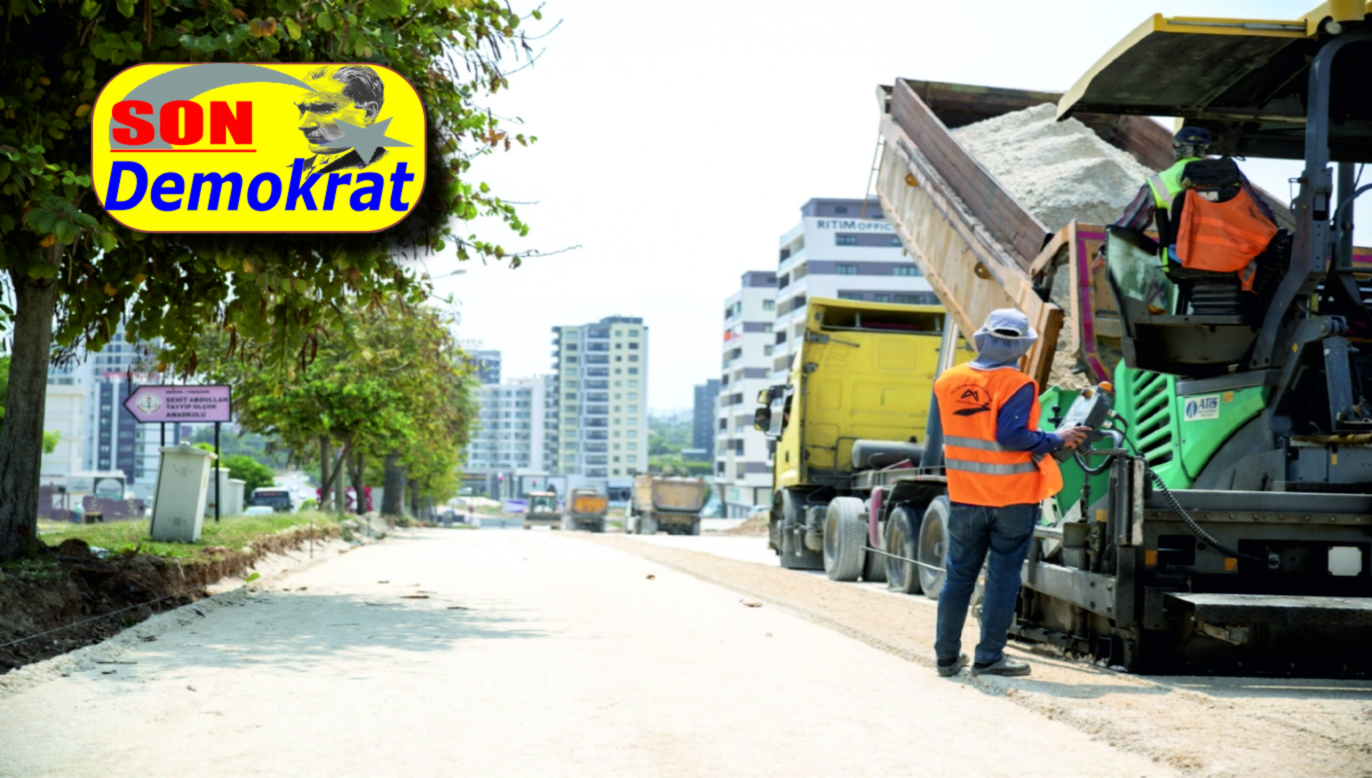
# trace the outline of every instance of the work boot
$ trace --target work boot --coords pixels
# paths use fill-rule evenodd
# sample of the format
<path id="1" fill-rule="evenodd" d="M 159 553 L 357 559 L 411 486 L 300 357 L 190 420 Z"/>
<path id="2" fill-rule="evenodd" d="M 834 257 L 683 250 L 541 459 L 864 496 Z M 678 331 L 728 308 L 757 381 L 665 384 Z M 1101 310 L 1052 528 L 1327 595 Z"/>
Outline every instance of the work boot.
<path id="1" fill-rule="evenodd" d="M 1005 656 L 999 661 L 989 664 L 975 663 L 970 671 L 973 676 L 984 675 L 990 675 L 1010 677 L 1025 676 L 1031 674 L 1031 666 L 1026 663 L 1015 661 Z"/>
<path id="2" fill-rule="evenodd" d="M 958 675 L 961 669 L 969 664 L 969 657 L 965 654 L 960 654 L 958 658 L 946 664 L 941 661 L 937 663 L 938 674 L 942 677 L 950 677 Z"/>

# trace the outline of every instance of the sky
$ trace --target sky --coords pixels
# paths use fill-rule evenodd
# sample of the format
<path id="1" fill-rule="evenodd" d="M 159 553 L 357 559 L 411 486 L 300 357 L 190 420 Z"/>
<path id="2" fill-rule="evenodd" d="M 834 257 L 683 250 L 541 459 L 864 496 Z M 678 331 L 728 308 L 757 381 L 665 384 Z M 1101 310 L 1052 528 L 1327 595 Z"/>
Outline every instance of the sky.
<path id="1" fill-rule="evenodd" d="M 649 405 L 657 413 L 691 406 L 693 386 L 720 374 L 723 304 L 747 270 L 775 268 L 778 237 L 799 222 L 799 207 L 812 197 L 861 197 L 865 193 L 880 117 L 874 90 L 898 77 L 1063 92 L 1118 41 L 1153 14 L 1291 19 L 1311 10 L 1316 0 L 1097 0 L 945 2 L 932 0 L 767 1 L 547 0 L 543 22 L 529 22 L 544 52 L 533 66 L 511 76 L 511 88 L 487 103 L 513 130 L 539 136 L 535 146 L 481 158 L 471 172 L 504 199 L 517 202 L 532 231 L 523 240 L 495 222 L 458 225 L 512 250 L 571 251 L 526 260 L 521 267 L 458 261 L 450 251 L 424 261 L 434 277 L 462 268 L 468 272 L 434 282 L 459 300 L 460 336 L 502 350 L 505 379 L 552 372 L 551 326 L 592 322 L 609 315 L 641 316 L 650 331 Z M 1255 182 L 1285 197 L 1294 166 L 1244 164 Z"/>

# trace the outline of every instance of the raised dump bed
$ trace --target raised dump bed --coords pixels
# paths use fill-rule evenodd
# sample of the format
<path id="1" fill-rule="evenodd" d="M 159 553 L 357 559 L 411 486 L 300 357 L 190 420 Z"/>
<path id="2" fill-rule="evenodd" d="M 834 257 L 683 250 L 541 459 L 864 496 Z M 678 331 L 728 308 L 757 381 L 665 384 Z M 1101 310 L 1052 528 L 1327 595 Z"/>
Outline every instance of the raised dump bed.
<path id="1" fill-rule="evenodd" d="M 655 534 L 659 529 L 674 534 L 698 535 L 700 531 L 700 512 L 706 500 L 708 490 L 703 479 L 660 477 L 641 474 L 635 477 L 634 489 L 629 510 L 626 515 L 626 531 L 632 534 Z"/>

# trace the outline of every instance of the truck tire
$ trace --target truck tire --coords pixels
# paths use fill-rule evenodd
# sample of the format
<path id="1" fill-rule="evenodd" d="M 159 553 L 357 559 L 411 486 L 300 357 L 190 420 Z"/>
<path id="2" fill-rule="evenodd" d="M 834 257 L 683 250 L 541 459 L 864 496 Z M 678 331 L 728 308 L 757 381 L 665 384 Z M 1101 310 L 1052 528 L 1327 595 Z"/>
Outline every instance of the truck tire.
<path id="1" fill-rule="evenodd" d="M 872 583 L 882 583 L 886 582 L 885 557 L 879 554 L 871 553 L 871 549 L 868 548 L 864 559 L 862 579 L 867 582 Z"/>
<path id="2" fill-rule="evenodd" d="M 832 581 L 856 581 L 863 569 L 866 541 L 866 526 L 862 520 L 862 501 L 854 497 L 836 497 L 829 503 L 826 513 L 823 537 L 823 558 L 825 572 Z"/>
<path id="3" fill-rule="evenodd" d="M 950 506 L 947 496 L 939 496 L 934 499 L 926 510 L 919 532 L 919 554 L 917 558 L 922 564 L 919 569 L 920 584 L 926 597 L 937 600 L 945 578 L 948 537 L 947 529 Z"/>
<path id="4" fill-rule="evenodd" d="M 910 560 L 918 560 L 918 535 L 923 519 L 918 511 L 909 505 L 900 505 L 891 511 L 885 529 L 885 545 L 888 552 Z M 919 593 L 921 589 L 919 566 L 912 561 L 904 561 L 890 557 L 884 559 L 889 590 L 909 594 Z"/>
<path id="5" fill-rule="evenodd" d="M 657 534 L 658 530 L 658 523 L 654 517 L 644 516 L 640 516 L 638 527 L 639 534 L 651 536 Z"/>
<path id="6" fill-rule="evenodd" d="M 605 530 L 605 522 L 603 519 L 593 523 L 591 526 L 591 531 L 594 533 L 603 533 Z"/>
<path id="7" fill-rule="evenodd" d="M 695 518 L 691 523 L 687 532 L 688 535 L 695 536 L 699 536 L 701 533 L 701 519 Z"/>
<path id="8" fill-rule="evenodd" d="M 776 492 L 771 523 L 773 548 L 777 551 L 779 564 L 783 569 L 814 570 L 823 568 L 822 554 L 805 548 L 802 539 L 793 535 L 789 540 L 781 536 L 786 525 L 804 524 L 805 499 L 803 493 L 789 489 L 781 489 Z"/>

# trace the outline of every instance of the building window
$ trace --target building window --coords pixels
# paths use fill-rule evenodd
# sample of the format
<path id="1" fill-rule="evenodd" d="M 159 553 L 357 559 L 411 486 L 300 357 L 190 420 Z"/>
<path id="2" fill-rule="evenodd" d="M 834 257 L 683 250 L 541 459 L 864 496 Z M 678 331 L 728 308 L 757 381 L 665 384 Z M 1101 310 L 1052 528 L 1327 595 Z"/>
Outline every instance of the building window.
<path id="1" fill-rule="evenodd" d="M 892 275 L 897 276 L 920 276 L 921 274 L 917 265 L 895 265 L 892 269 Z"/>
<path id="2" fill-rule="evenodd" d="M 858 240 L 856 235 L 835 235 L 835 242 L 837 246 L 854 246 L 858 245 Z"/>
<path id="3" fill-rule="evenodd" d="M 847 206 L 834 206 L 834 214 L 839 215 L 847 214 L 848 210 Z"/>
<path id="4" fill-rule="evenodd" d="M 628 369 L 628 373 L 631 375 L 635 375 L 639 373 L 638 368 L 633 367 L 629 368 Z"/>
<path id="5" fill-rule="evenodd" d="M 858 275 L 858 266 L 854 264 L 837 264 L 835 268 L 836 275 Z"/>
<path id="6" fill-rule="evenodd" d="M 879 303 L 887 303 L 891 302 L 891 295 L 884 293 L 876 293 L 873 297 L 873 301 Z"/>
<path id="7" fill-rule="evenodd" d="M 630 362 L 637 362 L 638 360 L 638 355 L 629 355 L 628 360 Z"/>
<path id="8" fill-rule="evenodd" d="M 638 342 L 630 342 L 627 347 L 631 350 L 636 350 L 640 347 Z"/>
<path id="9" fill-rule="evenodd" d="M 851 291 L 838 291 L 838 298 L 844 300 L 849 300 L 860 301 L 864 299 L 863 293 Z"/>
<path id="10" fill-rule="evenodd" d="M 901 241 L 900 241 L 899 237 L 892 236 L 890 240 L 890 245 L 893 247 L 902 247 Z"/>
<path id="11" fill-rule="evenodd" d="M 775 300 L 762 300 L 762 309 L 765 311 L 775 311 Z"/>

